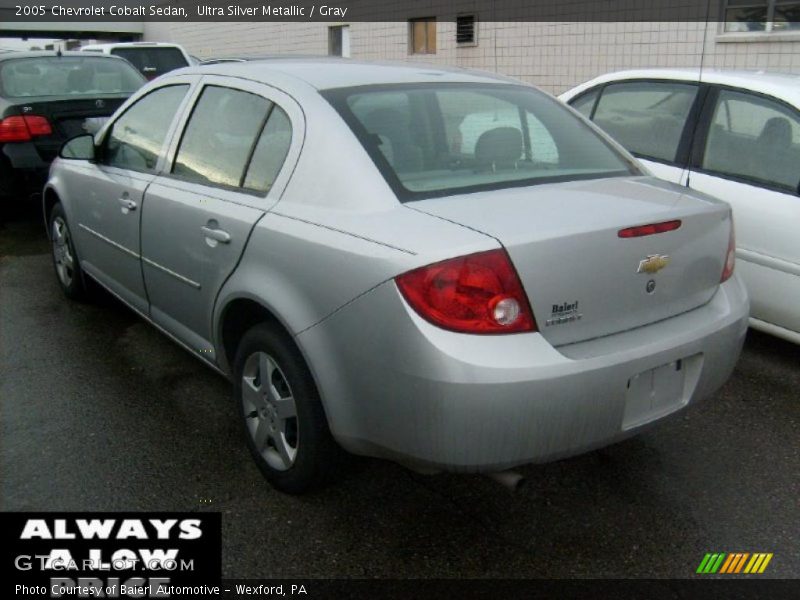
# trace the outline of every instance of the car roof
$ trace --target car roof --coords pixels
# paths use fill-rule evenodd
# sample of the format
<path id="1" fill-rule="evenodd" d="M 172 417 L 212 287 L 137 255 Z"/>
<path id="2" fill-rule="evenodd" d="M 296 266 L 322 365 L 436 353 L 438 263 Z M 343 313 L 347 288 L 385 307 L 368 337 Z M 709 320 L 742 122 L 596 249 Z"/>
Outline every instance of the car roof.
<path id="1" fill-rule="evenodd" d="M 329 57 L 325 55 L 309 54 L 255 54 L 253 55 L 245 54 L 239 55 L 228 55 L 214 56 L 200 59 L 202 64 L 210 64 L 214 62 L 246 62 L 262 60 L 285 60 L 290 59 L 294 60 L 303 59 L 312 59 L 327 60 Z"/>
<path id="2" fill-rule="evenodd" d="M 172 72 L 176 74 L 197 73 L 237 76 L 257 81 L 272 82 L 276 76 L 286 81 L 302 82 L 319 90 L 377 84 L 441 82 L 504 83 L 522 84 L 517 80 L 492 73 L 420 63 L 359 61 L 334 57 L 295 57 L 284 55 L 277 57 L 261 58 L 239 62 L 223 62 L 198 65 Z"/>
<path id="3" fill-rule="evenodd" d="M 66 51 L 62 52 L 46 50 L 47 51 L 14 51 L 6 53 L 0 53 L 0 61 L 21 59 L 28 58 L 55 57 L 78 57 L 84 59 L 93 57 L 105 60 L 125 60 L 115 56 L 98 54 L 87 55 L 86 53 L 78 51 Z"/>
<path id="4" fill-rule="evenodd" d="M 181 49 L 182 48 L 179 44 L 160 42 L 111 42 L 109 43 L 89 44 L 82 46 L 82 49 L 99 49 L 125 47 L 172 47 Z"/>
<path id="5" fill-rule="evenodd" d="M 607 73 L 574 88 L 561 96 L 571 98 L 582 92 L 599 84 L 628 79 L 661 79 L 681 81 L 700 81 L 705 83 L 735 87 L 758 93 L 770 95 L 800 108 L 800 75 L 775 71 L 722 69 L 698 68 L 653 68 L 651 69 L 634 69 Z"/>

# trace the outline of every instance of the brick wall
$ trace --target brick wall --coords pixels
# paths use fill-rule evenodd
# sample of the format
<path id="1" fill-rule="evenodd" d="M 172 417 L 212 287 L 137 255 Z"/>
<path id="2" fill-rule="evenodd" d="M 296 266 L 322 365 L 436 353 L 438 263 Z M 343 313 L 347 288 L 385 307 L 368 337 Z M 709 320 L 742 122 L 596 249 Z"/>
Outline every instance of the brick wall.
<path id="1" fill-rule="evenodd" d="M 465 47 L 455 44 L 455 22 L 451 19 L 437 21 L 437 53 L 430 55 L 409 55 L 409 26 L 406 22 L 350 23 L 351 57 L 360 59 L 421 60 L 428 62 L 497 71 L 537 85 L 552 93 L 558 93 L 604 72 L 632 67 L 699 67 L 705 43 L 704 65 L 708 67 L 753 68 L 800 72 L 800 37 L 783 36 L 784 42 L 774 35 L 767 41 L 757 41 L 770 35 L 733 36 L 721 34 L 719 23 L 689 22 L 478 22 L 477 45 Z M 144 39 L 182 43 L 190 52 L 203 58 L 236 54 L 265 54 L 282 53 L 327 54 L 328 23 L 146 23 Z"/>

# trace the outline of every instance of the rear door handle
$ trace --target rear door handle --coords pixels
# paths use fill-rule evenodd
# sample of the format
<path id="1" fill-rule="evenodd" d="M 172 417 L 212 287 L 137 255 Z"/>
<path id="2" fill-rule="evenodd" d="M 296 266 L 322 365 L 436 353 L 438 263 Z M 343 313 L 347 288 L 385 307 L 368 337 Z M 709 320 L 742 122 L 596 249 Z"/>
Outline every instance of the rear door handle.
<path id="1" fill-rule="evenodd" d="M 231 237 L 229 233 L 221 229 L 214 228 L 207 225 L 201 227 L 201 231 L 207 239 L 213 240 L 217 242 L 226 244 L 231 241 Z"/>
<path id="2" fill-rule="evenodd" d="M 117 199 L 122 208 L 123 212 L 136 210 L 138 206 L 136 202 L 132 200 L 126 194 L 121 197 Z"/>

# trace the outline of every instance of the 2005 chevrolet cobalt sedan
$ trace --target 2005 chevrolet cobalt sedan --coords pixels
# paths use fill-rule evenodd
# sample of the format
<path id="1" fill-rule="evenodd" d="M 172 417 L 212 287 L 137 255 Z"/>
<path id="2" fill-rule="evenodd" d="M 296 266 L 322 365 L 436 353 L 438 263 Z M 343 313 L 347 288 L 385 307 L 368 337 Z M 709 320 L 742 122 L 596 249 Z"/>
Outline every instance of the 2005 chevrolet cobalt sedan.
<path id="1" fill-rule="evenodd" d="M 277 489 L 296 494 L 322 483 L 332 472 L 340 447 L 357 454 L 389 458 L 424 471 L 494 472 L 520 464 L 547 461 L 613 443 L 711 393 L 727 380 L 739 355 L 747 325 L 748 299 L 734 271 L 733 222 L 727 204 L 643 174 L 634 158 L 578 114 L 536 89 L 497 76 L 413 65 L 386 65 L 318 59 L 279 59 L 192 67 L 161 76 L 130 99 L 95 137 L 81 136 L 65 145 L 45 187 L 44 204 L 58 281 L 69 298 L 82 297 L 93 279 L 205 363 L 232 379 L 247 443 L 261 471 Z"/>

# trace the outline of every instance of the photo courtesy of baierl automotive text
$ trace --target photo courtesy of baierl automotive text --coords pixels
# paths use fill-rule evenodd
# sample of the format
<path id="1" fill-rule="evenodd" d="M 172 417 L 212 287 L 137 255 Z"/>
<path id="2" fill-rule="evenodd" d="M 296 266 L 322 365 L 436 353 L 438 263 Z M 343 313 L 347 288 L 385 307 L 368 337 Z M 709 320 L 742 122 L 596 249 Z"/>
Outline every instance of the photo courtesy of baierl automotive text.
<path id="1" fill-rule="evenodd" d="M 4 587 L 13 597 L 474 598 L 589 597 L 603 585 L 613 597 L 799 598 L 800 329 L 800 0 L 493 0 L 287 2 L 164 0 L 0 0 L 0 522 Z"/>

